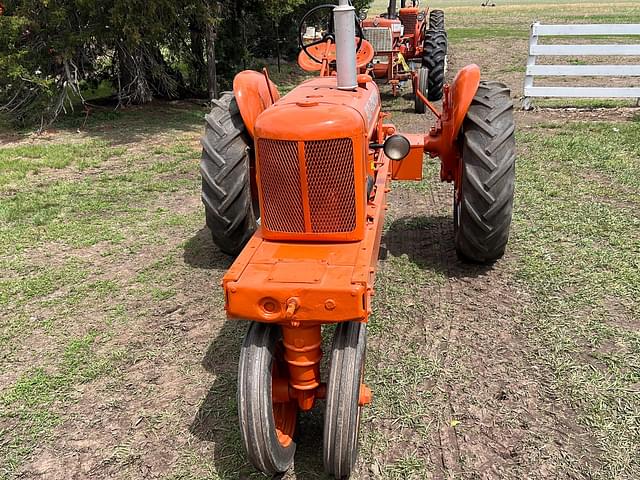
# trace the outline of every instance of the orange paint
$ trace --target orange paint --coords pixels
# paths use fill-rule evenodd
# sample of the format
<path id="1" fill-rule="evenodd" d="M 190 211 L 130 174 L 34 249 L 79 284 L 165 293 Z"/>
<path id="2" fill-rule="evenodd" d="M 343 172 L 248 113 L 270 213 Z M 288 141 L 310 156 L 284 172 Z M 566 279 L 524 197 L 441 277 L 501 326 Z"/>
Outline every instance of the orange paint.
<path id="1" fill-rule="evenodd" d="M 335 44 L 328 40 L 327 42 L 309 46 L 307 49 L 313 57 L 323 61 L 320 63 L 311 58 L 305 50 L 300 50 L 297 60 L 298 65 L 304 70 L 308 72 L 321 72 L 320 76 L 331 76 L 331 65 L 336 59 L 336 51 Z M 360 47 L 356 54 L 356 67 L 359 69 L 364 68 L 373 58 L 375 53 L 372 44 L 366 40 L 362 40 Z M 356 37 L 356 46 L 358 40 Z"/>
<path id="2" fill-rule="evenodd" d="M 296 411 L 312 409 L 316 399 L 324 397 L 326 388 L 320 379 L 321 343 L 321 325 L 348 321 L 367 322 L 371 312 L 375 275 L 386 208 L 386 197 L 391 178 L 421 180 L 424 152 L 442 159 L 442 180 L 457 181 L 460 169 L 457 136 L 479 82 L 480 74 L 477 65 L 462 68 L 451 87 L 446 85 L 442 112 L 436 111 L 438 119 L 427 135 L 406 134 L 412 148 L 405 159 L 391 162 L 379 146 L 386 137 L 398 133 L 393 125 L 384 122 L 388 115 L 381 112 L 378 88 L 366 74 L 358 76 L 358 88 L 353 91 L 338 91 L 335 77 L 323 76 L 304 82 L 281 99 L 265 74 L 241 72 L 234 82 L 240 110 L 254 139 L 255 177 L 260 203 L 261 225 L 222 279 L 228 318 L 279 324 L 282 328 L 285 367 L 273 371 L 272 393 L 277 434 L 281 445 L 288 445 L 294 435 Z M 370 389 L 363 383 L 360 387 L 359 405 L 369 404 L 372 397 Z M 369 177 L 374 177 L 373 189 L 368 195 L 367 184 Z"/>
<path id="3" fill-rule="evenodd" d="M 275 102 L 281 97 L 275 84 L 265 74 L 253 71 L 246 70 L 239 73 L 235 76 L 233 84 L 234 95 L 237 103 L 244 123 L 248 131 L 253 138 L 254 134 L 254 127 L 257 117 L 270 106 L 272 105 L 272 97 Z"/>
<path id="4" fill-rule="evenodd" d="M 285 349 L 285 360 L 289 366 L 289 384 L 295 393 L 299 408 L 304 411 L 310 410 L 313 406 L 315 398 L 315 391 L 320 385 L 320 362 L 322 355 L 321 345 L 322 341 L 320 324 L 304 324 L 296 327 L 290 326 L 282 326 L 283 342 Z"/>
<path id="5" fill-rule="evenodd" d="M 409 139 L 411 146 L 410 153 L 403 160 L 397 161 L 392 161 L 392 179 L 397 180 L 421 180 L 422 176 L 424 151 L 424 135 L 418 134 L 402 134 Z"/>
<path id="6" fill-rule="evenodd" d="M 460 154 L 457 140 L 458 134 L 470 105 L 477 91 L 480 80 L 480 69 L 476 64 L 466 66 L 457 73 L 452 86 L 446 85 L 444 89 L 443 108 L 441 117 L 436 124 L 425 137 L 424 145 L 425 151 L 432 156 L 439 156 L 441 160 L 441 181 L 455 182 L 458 186 L 461 171 L 460 164 Z"/>
<path id="7" fill-rule="evenodd" d="M 377 79 L 391 84 L 394 96 L 398 91 L 397 82 L 411 79 L 412 72 L 405 72 L 398 59 L 400 53 L 406 61 L 413 60 L 421 61 L 424 53 L 424 34 L 428 27 L 428 10 L 420 11 L 418 7 L 399 8 L 397 18 L 392 19 L 380 16 L 369 17 L 362 21 L 362 28 L 387 28 L 391 30 L 391 38 L 392 44 L 390 50 L 382 50 L 374 52 L 376 57 L 388 57 L 373 65 L 370 73 Z"/>
<path id="8" fill-rule="evenodd" d="M 378 87 L 370 81 L 352 91 L 337 90 L 335 77 L 321 77 L 304 82 L 260 115 L 255 124 L 256 175 L 260 201 L 263 237 L 270 240 L 305 241 L 334 241 L 347 242 L 361 240 L 364 235 L 368 140 L 373 133 L 380 110 Z M 291 118 L 295 118 L 295 129 L 291 128 Z"/>
<path id="9" fill-rule="evenodd" d="M 298 406 L 296 402 L 289 398 L 278 398 L 277 393 L 281 388 L 282 384 L 287 385 L 288 373 L 279 363 L 274 363 L 272 370 L 272 389 L 273 413 L 276 432 L 279 443 L 284 447 L 290 445 L 293 440 L 296 425 Z"/>

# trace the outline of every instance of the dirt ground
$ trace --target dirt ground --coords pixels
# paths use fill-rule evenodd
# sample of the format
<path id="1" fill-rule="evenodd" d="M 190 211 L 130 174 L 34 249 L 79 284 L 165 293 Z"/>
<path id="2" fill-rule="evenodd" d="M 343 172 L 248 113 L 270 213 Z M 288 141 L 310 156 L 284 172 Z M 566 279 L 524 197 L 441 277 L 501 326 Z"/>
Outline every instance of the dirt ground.
<path id="1" fill-rule="evenodd" d="M 1 256 L 5 282 L 51 270 L 50 287 L 38 296 L 25 287 L 4 303 L 0 384 L 4 403 L 0 405 L 0 477 L 27 479 L 171 479 L 261 478 L 246 461 L 239 438 L 235 400 L 237 360 L 246 324 L 226 321 L 219 281 L 232 260 L 217 250 L 203 225 L 197 170 L 201 112 L 170 125 L 87 129 L 80 133 L 64 131 L 29 138 L 2 137 L 3 148 L 74 142 L 102 142 L 125 151 L 85 170 L 45 168 L 22 183 L 37 192 L 57 182 L 76 186 L 88 178 L 91 189 L 101 189 L 106 176 L 121 171 L 116 188 L 69 195 L 69 203 L 85 195 L 105 195 L 109 200 L 78 212 L 61 210 L 61 221 L 71 236 L 48 237 L 47 229 L 34 233 L 35 247 L 19 248 Z M 525 228 L 516 226 L 513 248 L 493 267 L 481 267 L 460 263 L 454 252 L 451 213 L 451 186 L 437 181 L 437 165 L 431 160 L 421 184 L 395 184 L 391 193 L 368 341 L 367 379 L 374 392 L 374 403 L 364 411 L 357 479 L 467 479 L 634 478 L 633 458 L 616 471 L 608 467 L 611 457 L 625 455 L 623 451 L 607 452 L 598 432 L 585 418 L 574 398 L 559 387 L 558 371 L 549 367 L 547 345 L 541 343 L 535 317 L 541 298 L 523 278 Z M 504 63 L 518 64 L 523 56 L 516 40 L 476 41 L 468 50 L 453 44 L 449 57 L 450 75 L 463 65 L 475 60 L 489 76 L 508 83 L 517 104 L 522 87 L 522 72 L 504 70 Z M 630 122 L 639 115 L 633 107 L 543 109 L 515 112 L 519 131 L 546 136 L 572 121 Z M 322 405 L 301 417 L 296 464 L 283 478 L 301 480 L 322 478 Z M 417 132 L 426 130 L 411 111 L 412 101 L 384 97 L 385 105 L 402 131 Z M 612 293 L 607 319 L 615 317 L 630 334 L 639 330 L 634 305 Z M 602 351 L 623 348 L 612 341 L 580 350 L 590 368 L 599 369 Z M 85 216 L 98 219 L 92 242 L 70 229 Z M 2 191 L 2 198 L 13 199 L 23 186 Z M 638 428 L 636 396 L 632 411 L 631 428 Z M 637 388 L 635 373 L 631 373 L 625 388 Z M 41 396 L 37 402 L 21 396 L 24 390 Z M 525 205 L 518 203 L 514 215 L 525 216 Z M 638 207 L 631 192 L 626 208 Z M 524 141 L 519 153 L 526 157 L 529 148 Z M 194 106 L 174 105 L 179 113 Z M 541 124 L 554 127 L 541 134 Z"/>

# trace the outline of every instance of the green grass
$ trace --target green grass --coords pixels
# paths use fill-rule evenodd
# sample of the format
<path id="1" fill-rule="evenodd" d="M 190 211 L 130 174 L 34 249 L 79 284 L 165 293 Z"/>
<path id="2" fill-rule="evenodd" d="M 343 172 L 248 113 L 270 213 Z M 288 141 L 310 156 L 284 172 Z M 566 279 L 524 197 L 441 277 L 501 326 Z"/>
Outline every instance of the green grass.
<path id="1" fill-rule="evenodd" d="M 5 307 L 10 303 L 14 306 L 20 306 L 29 301 L 35 299 L 41 299 L 51 294 L 57 290 L 65 286 L 77 284 L 85 279 L 87 275 L 86 270 L 80 265 L 76 263 L 72 263 L 56 268 L 35 268 L 31 269 L 25 268 L 15 277 L 4 278 L 0 280 L 0 307 Z"/>
<path id="2" fill-rule="evenodd" d="M 21 191 L 0 203 L 0 243 L 6 246 L 8 252 L 19 252 L 47 242 L 61 242 L 73 246 L 89 246 L 104 241 L 118 243 L 123 240 L 123 230 L 129 228 L 139 228 L 141 219 L 149 214 L 147 204 L 159 195 L 173 192 L 192 184 L 188 179 L 166 174 L 170 169 L 158 167 L 159 163 L 151 167 L 141 166 L 122 171 L 111 171 L 75 181 L 57 181 L 26 191 Z M 175 168 L 177 164 L 168 162 L 174 170 L 180 171 L 185 167 Z M 191 152 L 188 157 L 192 159 L 198 154 Z"/>
<path id="3" fill-rule="evenodd" d="M 580 2 L 576 0 L 513 0 L 507 1 L 493 0 L 497 7 L 483 8 L 489 12 L 493 12 L 500 9 L 498 7 L 517 7 L 515 8 L 530 9 L 538 6 L 557 5 L 575 5 Z M 437 8 L 442 9 L 464 7 L 467 9 L 479 9 L 480 3 L 474 0 L 435 0 L 428 3 L 428 8 Z M 385 12 L 388 4 L 388 0 L 373 0 L 369 8 L 369 12 Z M 606 3 L 609 5 L 628 5 L 633 3 L 629 0 L 614 0 Z M 597 2 L 590 1 L 585 3 L 593 4 Z"/>
<path id="4" fill-rule="evenodd" d="M 0 189 L 6 184 L 22 180 L 30 173 L 36 174 L 44 168 L 56 169 L 60 170 L 72 164 L 81 170 L 98 165 L 109 158 L 122 155 L 125 150 L 121 147 L 110 147 L 105 141 L 90 141 L 75 144 L 29 145 L 10 148 L 0 148 Z"/>
<path id="5" fill-rule="evenodd" d="M 71 393 L 74 386 L 91 381 L 113 369 L 115 354 L 108 357 L 97 356 L 93 350 L 99 336 L 93 331 L 82 337 L 70 340 L 66 346 L 56 367 L 34 367 L 25 373 L 9 388 L 0 392 L 0 420 L 4 424 L 15 425 L 10 431 L 3 432 L 3 441 L 0 445 L 0 472 L 11 472 L 32 452 L 35 447 L 50 438 L 51 430 L 64 420 L 57 405 L 69 406 L 73 400 Z"/>
<path id="6" fill-rule="evenodd" d="M 447 28 L 447 34 L 449 42 L 458 42 L 466 40 L 514 38 L 528 38 L 528 29 L 520 28 L 499 27 L 490 29 L 479 27 L 470 27 L 456 28 Z"/>
<path id="7" fill-rule="evenodd" d="M 519 134 L 519 144 L 525 150 L 518 163 L 518 198 L 512 247 L 519 257 L 517 275 L 535 294 L 534 301 L 527 313 L 533 344 L 538 346 L 538 360 L 553 371 L 556 392 L 568 399 L 578 413 L 581 423 L 589 428 L 597 438 L 605 460 L 597 478 L 636 478 L 640 473 L 638 457 L 630 453 L 640 446 L 640 405 L 636 388 L 640 379 L 640 334 L 632 325 L 640 316 L 640 201 L 637 193 L 640 186 L 640 148 L 637 143 L 640 127 L 637 122 L 570 123 L 551 134 L 541 134 L 541 130 Z"/>
<path id="8" fill-rule="evenodd" d="M 110 264 L 114 259 L 131 258 L 163 243 L 175 230 L 192 229 L 201 219 L 166 208 L 165 199 L 178 193 L 198 198 L 197 166 L 199 151 L 194 139 L 201 126 L 202 109 L 183 105 L 125 112 L 99 112 L 87 120 L 79 116 L 65 118 L 55 140 L 46 143 L 32 138 L 20 145 L 0 147 L 0 267 L 3 273 L 0 283 L 0 369 L 4 372 L 16 371 L 16 377 L 11 383 L 0 387 L 0 478 L 11 478 L 35 448 L 49 442 L 56 428 L 68 419 L 67 410 L 79 397 L 73 393 L 78 385 L 117 373 L 113 369 L 120 361 L 123 352 L 112 346 L 107 354 L 97 353 L 131 318 L 130 302 L 163 303 L 176 295 L 172 275 L 160 276 L 175 264 L 175 258 L 162 265 L 155 263 L 141 270 L 138 283 L 134 273 L 111 272 Z M 31 338 L 39 338 L 42 344 L 35 346 L 33 361 L 22 363 Z M 84 131 L 80 136 L 75 131 L 77 122 L 82 122 Z M 91 332 L 76 338 L 78 330 Z"/>
<path id="9" fill-rule="evenodd" d="M 534 106 L 540 107 L 555 108 L 563 109 L 568 107 L 592 109 L 599 108 L 607 108 L 634 107 L 637 101 L 630 99 L 604 99 L 558 98 L 537 98 L 533 100 Z"/>

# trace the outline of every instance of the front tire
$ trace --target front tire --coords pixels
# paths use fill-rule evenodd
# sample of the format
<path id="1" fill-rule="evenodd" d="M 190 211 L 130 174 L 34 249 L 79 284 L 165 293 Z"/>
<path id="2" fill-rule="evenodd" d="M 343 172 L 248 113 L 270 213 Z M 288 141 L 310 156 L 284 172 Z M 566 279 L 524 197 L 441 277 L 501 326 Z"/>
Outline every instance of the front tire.
<path id="1" fill-rule="evenodd" d="M 346 322 L 338 325 L 334 334 L 331 356 L 329 378 L 327 384 L 326 404 L 323 443 L 323 455 L 325 471 L 337 479 L 348 478 L 354 469 L 357 457 L 361 407 L 359 403 L 360 397 L 360 386 L 363 378 L 366 347 L 366 324 L 355 322 Z"/>
<path id="2" fill-rule="evenodd" d="M 200 168 L 202 179 L 202 200 L 205 207 L 206 223 L 211 233 L 213 241 L 223 252 L 233 256 L 238 255 L 256 229 L 256 214 L 252 205 L 250 170 L 250 154 L 251 142 L 248 136 L 235 99 L 232 92 L 225 92 L 219 100 L 213 100 L 212 111 L 205 116 L 206 122 L 204 135 L 201 141 L 203 148 Z"/>
<path id="3" fill-rule="evenodd" d="M 259 470 L 270 475 L 285 472 L 292 464 L 296 448 L 294 437 L 298 408 L 296 400 L 283 403 L 273 403 L 272 390 L 274 380 L 288 377 L 287 365 L 284 359 L 281 328 L 277 325 L 252 322 L 245 337 L 240 356 L 237 399 L 241 436 L 244 447 L 250 461 Z"/>
<path id="4" fill-rule="evenodd" d="M 417 87 L 420 92 L 428 99 L 428 79 L 429 73 L 427 69 L 423 67 L 418 69 L 417 76 L 418 76 L 417 83 Z M 426 106 L 424 102 L 414 92 L 414 109 L 416 113 L 420 114 L 424 114 L 426 111 Z"/>
<path id="5" fill-rule="evenodd" d="M 481 82 L 464 121 L 462 129 L 462 179 L 454 194 L 454 221 L 456 250 L 460 259 L 480 263 L 490 263 L 503 256 L 508 239 L 512 216 L 515 179 L 515 124 L 513 116 L 513 103 L 510 97 L 510 91 L 504 84 L 496 82 Z"/>
<path id="6" fill-rule="evenodd" d="M 422 62 L 422 67 L 428 69 L 429 73 L 428 90 L 428 101 L 437 101 L 442 98 L 445 75 L 447 48 L 447 33 L 443 30 L 427 30 L 424 41 L 424 52 Z"/>

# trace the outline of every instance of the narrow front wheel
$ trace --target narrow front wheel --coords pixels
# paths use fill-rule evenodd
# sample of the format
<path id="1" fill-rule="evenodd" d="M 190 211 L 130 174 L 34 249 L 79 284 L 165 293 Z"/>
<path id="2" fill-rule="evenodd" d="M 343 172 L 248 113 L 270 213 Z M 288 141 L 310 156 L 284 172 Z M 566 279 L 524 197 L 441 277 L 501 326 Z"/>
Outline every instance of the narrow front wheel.
<path id="1" fill-rule="evenodd" d="M 327 383 L 326 406 L 324 427 L 323 448 L 324 465 L 327 473 L 339 479 L 348 478 L 354 469 L 357 457 L 361 407 L 360 402 L 360 396 L 361 384 L 363 379 L 366 347 L 366 324 L 355 322 L 346 322 L 338 325 L 334 335 L 331 353 L 329 378 Z"/>
<path id="2" fill-rule="evenodd" d="M 274 402 L 272 393 L 274 384 L 285 381 L 288 377 L 287 365 L 284 360 L 284 350 L 280 326 L 253 322 L 248 329 L 240 354 L 237 397 L 241 436 L 244 447 L 250 461 L 258 470 L 271 475 L 286 471 L 292 464 L 296 448 L 294 436 L 297 418 L 298 407 L 296 401 Z"/>
<path id="3" fill-rule="evenodd" d="M 418 69 L 417 74 L 417 88 L 424 97 L 428 99 L 428 91 L 429 73 L 428 69 L 423 67 Z M 414 92 L 414 108 L 416 113 L 422 114 L 426 112 L 426 105 L 420 97 Z"/>

